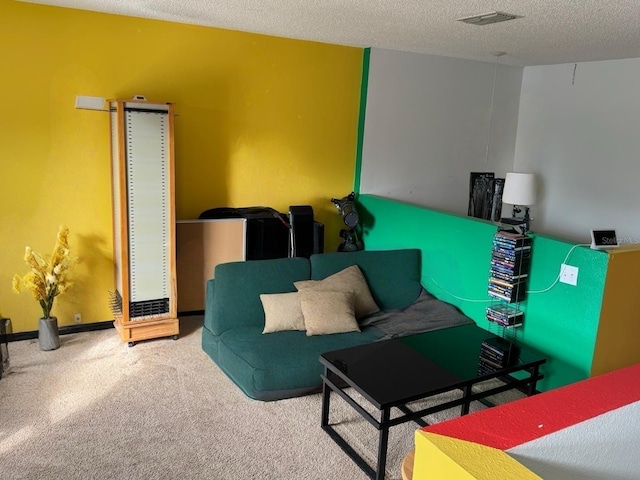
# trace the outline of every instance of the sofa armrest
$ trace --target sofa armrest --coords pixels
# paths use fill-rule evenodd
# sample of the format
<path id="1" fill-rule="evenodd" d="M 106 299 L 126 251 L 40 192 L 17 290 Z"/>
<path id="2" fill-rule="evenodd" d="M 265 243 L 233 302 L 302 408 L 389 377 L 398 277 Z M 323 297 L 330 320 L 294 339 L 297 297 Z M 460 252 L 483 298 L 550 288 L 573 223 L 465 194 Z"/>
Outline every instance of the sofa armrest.
<path id="1" fill-rule="evenodd" d="M 209 279 L 206 284 L 205 301 L 204 326 L 216 335 L 220 335 L 221 332 L 217 331 L 214 319 L 213 312 L 213 308 L 207 308 L 207 305 L 211 305 L 213 301 L 215 286 L 215 279 Z"/>

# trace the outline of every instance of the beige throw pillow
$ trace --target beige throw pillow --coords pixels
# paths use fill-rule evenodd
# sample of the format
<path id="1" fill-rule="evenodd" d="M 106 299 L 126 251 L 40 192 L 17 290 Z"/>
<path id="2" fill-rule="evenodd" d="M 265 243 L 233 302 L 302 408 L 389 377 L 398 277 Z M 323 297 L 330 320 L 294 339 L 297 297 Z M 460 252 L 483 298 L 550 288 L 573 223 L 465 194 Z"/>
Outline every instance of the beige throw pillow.
<path id="1" fill-rule="evenodd" d="M 316 291 L 332 291 L 353 292 L 355 305 L 355 318 L 360 319 L 366 316 L 381 311 L 372 296 L 365 278 L 360 269 L 357 265 L 353 265 L 324 279 L 319 281 L 315 280 L 299 281 L 294 283 L 295 287 L 300 291 L 306 290 L 311 288 Z"/>
<path id="2" fill-rule="evenodd" d="M 300 292 L 300 303 L 304 318 L 307 336 L 330 334 L 356 331 L 360 331 L 358 324 L 354 315 L 354 295 L 350 292 L 335 292 L 317 291 L 313 289 L 305 289 Z"/>
<path id="3" fill-rule="evenodd" d="M 292 293 L 270 294 L 261 294 L 260 299 L 262 303 L 265 314 L 265 326 L 262 334 L 288 330 L 294 330 L 305 331 L 305 324 L 303 314 L 301 308 L 299 292 L 290 292 Z"/>

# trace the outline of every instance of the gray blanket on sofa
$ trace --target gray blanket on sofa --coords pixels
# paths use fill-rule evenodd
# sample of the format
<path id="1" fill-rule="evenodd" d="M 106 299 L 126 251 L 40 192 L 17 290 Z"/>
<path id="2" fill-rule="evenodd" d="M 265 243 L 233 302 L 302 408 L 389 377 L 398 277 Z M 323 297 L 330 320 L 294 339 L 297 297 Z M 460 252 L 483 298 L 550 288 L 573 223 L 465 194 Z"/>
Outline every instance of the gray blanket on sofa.
<path id="1" fill-rule="evenodd" d="M 472 319 L 463 314 L 458 308 L 453 305 L 438 299 L 423 289 L 416 301 L 405 309 L 381 312 L 368 317 L 360 322 L 360 326 L 372 326 L 382 331 L 385 335 L 378 340 L 383 340 L 421 333 L 428 331 L 455 326 L 475 323 Z"/>

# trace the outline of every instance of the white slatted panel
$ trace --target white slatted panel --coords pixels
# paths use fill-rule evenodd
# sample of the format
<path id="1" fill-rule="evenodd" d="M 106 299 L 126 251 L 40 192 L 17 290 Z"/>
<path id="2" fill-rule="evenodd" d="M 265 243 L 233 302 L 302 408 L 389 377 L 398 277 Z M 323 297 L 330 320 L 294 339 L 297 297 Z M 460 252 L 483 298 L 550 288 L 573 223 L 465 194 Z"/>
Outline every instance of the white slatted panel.
<path id="1" fill-rule="evenodd" d="M 168 111 L 143 111 L 127 110 L 125 114 L 126 134 L 129 223 L 130 302 L 137 302 L 170 297 L 170 272 L 168 247 L 170 230 L 169 220 L 170 216 L 168 170 Z"/>

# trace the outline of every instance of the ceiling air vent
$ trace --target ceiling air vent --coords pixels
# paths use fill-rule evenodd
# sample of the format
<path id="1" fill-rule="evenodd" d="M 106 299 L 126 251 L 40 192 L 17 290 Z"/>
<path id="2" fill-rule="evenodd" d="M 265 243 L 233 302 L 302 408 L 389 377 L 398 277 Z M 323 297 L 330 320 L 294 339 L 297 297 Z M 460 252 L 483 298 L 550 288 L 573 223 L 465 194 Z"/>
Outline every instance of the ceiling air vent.
<path id="1" fill-rule="evenodd" d="M 516 19 L 517 18 L 521 18 L 521 16 L 506 13 L 502 12 L 491 12 L 483 14 L 458 19 L 458 21 L 470 24 L 479 26 Z"/>

